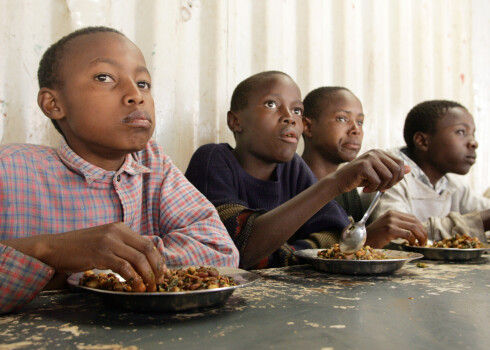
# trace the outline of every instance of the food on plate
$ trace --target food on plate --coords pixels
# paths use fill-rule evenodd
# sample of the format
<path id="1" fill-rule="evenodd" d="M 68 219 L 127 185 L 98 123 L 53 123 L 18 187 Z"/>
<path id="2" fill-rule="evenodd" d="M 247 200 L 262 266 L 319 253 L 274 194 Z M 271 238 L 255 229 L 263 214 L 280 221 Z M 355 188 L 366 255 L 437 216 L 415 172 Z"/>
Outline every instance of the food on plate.
<path id="1" fill-rule="evenodd" d="M 334 244 L 331 248 L 319 251 L 317 255 L 319 258 L 328 259 L 334 259 L 357 260 L 378 260 L 387 259 L 386 255 L 382 252 L 375 250 L 369 246 L 365 246 L 355 252 L 351 254 L 346 254 L 341 252 L 339 244 Z"/>
<path id="2" fill-rule="evenodd" d="M 163 284 L 157 284 L 157 292 L 180 292 L 227 287 L 236 285 L 233 278 L 228 276 L 220 275 L 217 269 L 210 267 L 195 267 L 191 267 L 173 270 L 168 268 Z M 131 292 L 133 291 L 129 283 L 125 281 L 120 281 L 118 277 L 113 273 L 100 273 L 96 274 L 90 270 L 84 273 L 79 282 L 79 286 L 85 286 L 91 288 L 122 292 Z"/>
<path id="3" fill-rule="evenodd" d="M 444 239 L 441 241 L 436 241 L 431 245 L 427 245 L 428 247 L 439 248 L 452 248 L 465 249 L 480 248 L 484 248 L 483 244 L 479 240 L 477 237 L 470 237 L 469 235 L 465 234 L 462 235 L 456 234 L 456 236 L 448 239 Z"/>

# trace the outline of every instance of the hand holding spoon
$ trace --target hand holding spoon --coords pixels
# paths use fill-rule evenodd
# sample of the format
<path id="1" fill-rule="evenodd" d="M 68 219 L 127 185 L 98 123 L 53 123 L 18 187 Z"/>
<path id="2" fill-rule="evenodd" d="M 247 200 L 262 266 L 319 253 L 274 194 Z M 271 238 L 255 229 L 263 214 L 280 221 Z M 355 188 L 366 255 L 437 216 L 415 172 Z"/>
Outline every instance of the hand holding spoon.
<path id="1" fill-rule="evenodd" d="M 366 229 L 365 224 L 375 206 L 378 204 L 379 200 L 384 192 L 377 191 L 375 196 L 369 207 L 364 215 L 360 221 L 352 223 L 345 228 L 342 232 L 339 241 L 340 251 L 347 254 L 352 253 L 362 248 L 366 240 L 367 233 Z"/>

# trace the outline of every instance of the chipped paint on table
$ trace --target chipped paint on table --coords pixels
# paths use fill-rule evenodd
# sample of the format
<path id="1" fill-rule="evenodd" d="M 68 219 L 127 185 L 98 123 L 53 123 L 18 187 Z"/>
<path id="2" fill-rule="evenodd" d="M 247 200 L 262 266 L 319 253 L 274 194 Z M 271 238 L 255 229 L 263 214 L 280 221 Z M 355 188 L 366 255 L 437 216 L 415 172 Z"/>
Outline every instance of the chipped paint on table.
<path id="1" fill-rule="evenodd" d="M 43 294 L 18 313 L 0 316 L 0 349 L 95 349 L 126 350 L 168 348 L 195 348 L 198 343 L 202 349 L 255 348 L 264 349 L 307 349 L 384 348 L 441 349 L 446 348 L 473 349 L 485 348 L 490 341 L 490 336 L 487 330 L 489 324 L 490 258 L 486 255 L 477 261 L 461 263 L 449 263 L 426 261 L 428 268 L 418 268 L 415 263 L 409 263 L 393 274 L 370 276 L 333 275 L 314 270 L 308 265 L 255 271 L 263 278 L 248 287 L 237 289 L 225 303 L 218 307 L 174 313 L 136 313 L 103 304 L 98 295 L 90 293 Z"/>

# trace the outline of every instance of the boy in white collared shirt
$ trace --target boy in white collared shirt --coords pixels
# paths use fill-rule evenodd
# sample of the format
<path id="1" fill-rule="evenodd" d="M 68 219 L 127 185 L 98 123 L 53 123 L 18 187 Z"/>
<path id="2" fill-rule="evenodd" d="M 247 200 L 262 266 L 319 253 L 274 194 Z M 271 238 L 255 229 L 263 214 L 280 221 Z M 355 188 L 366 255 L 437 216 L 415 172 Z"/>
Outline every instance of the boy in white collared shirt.
<path id="1" fill-rule="evenodd" d="M 395 155 L 403 159 L 411 168 L 411 173 L 391 189 L 387 190 L 373 214 L 374 219 L 390 209 L 412 214 L 426 224 L 430 238 L 437 240 L 451 237 L 458 233 L 465 233 L 479 238 L 482 242 L 486 242 L 485 231 L 490 230 L 490 199 L 474 194 L 467 185 L 461 183 L 448 173 L 453 173 L 461 175 L 467 174 L 476 159 L 476 151 L 478 144 L 474 137 L 475 129 L 473 118 L 464 106 L 455 102 L 443 100 L 424 101 L 417 105 L 409 112 L 405 121 L 404 136 L 407 146 L 394 151 Z"/>

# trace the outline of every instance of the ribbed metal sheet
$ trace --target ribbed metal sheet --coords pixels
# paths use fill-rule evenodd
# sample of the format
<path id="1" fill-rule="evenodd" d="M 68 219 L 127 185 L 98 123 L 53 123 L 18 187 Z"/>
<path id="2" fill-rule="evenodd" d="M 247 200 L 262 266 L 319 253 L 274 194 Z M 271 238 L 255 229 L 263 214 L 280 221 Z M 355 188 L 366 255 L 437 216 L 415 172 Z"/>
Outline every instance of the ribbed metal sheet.
<path id="1" fill-rule="evenodd" d="M 363 150 L 374 148 L 390 148 L 403 145 L 402 130 L 405 115 L 412 106 L 424 100 L 439 98 L 456 100 L 467 106 L 474 116 L 480 145 L 478 162 L 466 178 L 479 193 L 489 186 L 490 138 L 486 135 L 490 129 L 489 37 L 490 27 L 489 21 L 490 5 L 486 0 L 355 0 L 351 1 L 331 0 L 201 0 L 0 0 L 0 129 L 0 142 L 29 142 L 56 146 L 60 138 L 37 106 L 37 66 L 42 53 L 51 43 L 75 29 L 90 25 L 106 25 L 121 30 L 142 49 L 153 77 L 153 89 L 158 120 L 154 137 L 165 149 L 180 169 L 184 171 L 193 152 L 199 145 L 210 142 L 233 142 L 233 138 L 226 125 L 226 115 L 231 94 L 237 83 L 251 74 L 268 69 L 283 70 L 295 78 L 304 94 L 319 86 L 342 85 L 351 89 L 363 102 L 366 118 Z"/>

